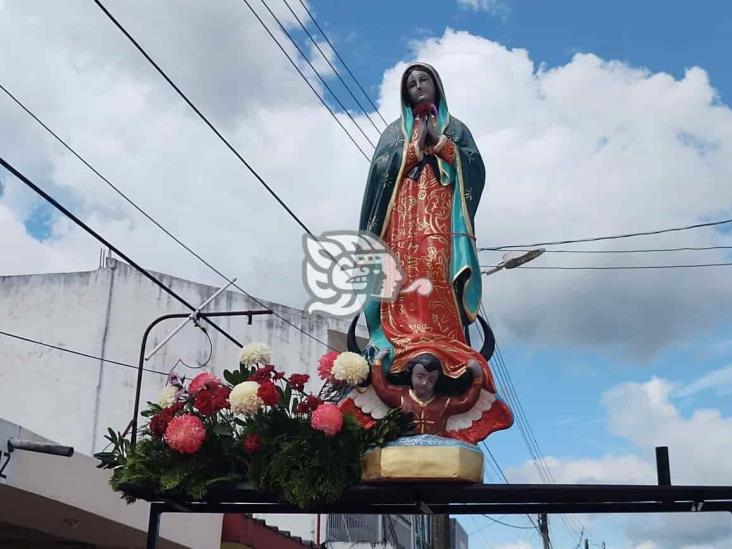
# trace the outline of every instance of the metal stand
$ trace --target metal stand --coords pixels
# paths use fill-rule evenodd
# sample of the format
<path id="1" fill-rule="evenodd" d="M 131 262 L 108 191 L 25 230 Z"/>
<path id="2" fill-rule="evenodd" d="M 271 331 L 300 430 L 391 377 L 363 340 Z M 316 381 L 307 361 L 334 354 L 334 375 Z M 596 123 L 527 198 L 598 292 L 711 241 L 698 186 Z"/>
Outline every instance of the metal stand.
<path id="1" fill-rule="evenodd" d="M 123 490 L 126 494 L 151 503 L 146 544 L 147 549 L 156 549 L 162 513 L 213 513 L 330 514 L 408 514 L 413 515 L 436 514 L 508 514 L 641 513 L 732 512 L 732 486 L 672 486 L 667 447 L 656 448 L 658 485 L 457 484 L 453 483 L 393 483 L 377 485 L 358 485 L 346 491 L 337 503 L 304 509 L 280 501 L 276 496 L 257 491 L 251 485 L 243 484 L 211 489 L 205 502 L 168 497 L 137 486 L 124 486 Z M 132 445 L 136 442 L 137 420 L 147 339 L 153 327 L 163 320 L 189 317 L 190 313 L 163 315 L 152 322 L 145 331 L 141 346 L 132 427 Z M 202 317 L 247 316 L 251 325 L 252 316 L 273 314 L 267 310 L 198 313 Z"/>
<path id="2" fill-rule="evenodd" d="M 161 322 L 165 320 L 177 318 L 190 318 L 191 313 L 179 313 L 162 315 L 151 322 L 146 329 L 143 335 L 138 364 L 138 368 L 133 415 L 131 426 L 131 445 L 136 444 L 140 399 L 144 365 L 146 354 L 146 347 L 149 335 L 154 327 Z M 271 310 L 251 310 L 237 311 L 215 312 L 198 312 L 196 316 L 202 318 L 243 316 L 248 317 L 248 324 L 251 324 L 254 316 L 269 315 L 273 314 Z"/>

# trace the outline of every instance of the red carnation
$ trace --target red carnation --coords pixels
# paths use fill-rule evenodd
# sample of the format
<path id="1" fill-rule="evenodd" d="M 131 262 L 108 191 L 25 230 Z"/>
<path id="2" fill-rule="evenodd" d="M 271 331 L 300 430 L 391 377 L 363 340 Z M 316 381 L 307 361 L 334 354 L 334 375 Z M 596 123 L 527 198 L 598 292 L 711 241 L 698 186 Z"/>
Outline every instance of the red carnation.
<path id="1" fill-rule="evenodd" d="M 319 360 L 319 365 L 318 370 L 320 378 L 324 380 L 333 382 L 335 379 L 331 373 L 334 361 L 339 355 L 339 353 L 335 351 L 329 351 L 321 356 Z"/>
<path id="2" fill-rule="evenodd" d="M 319 398 L 313 395 L 309 395 L 301 402 L 297 405 L 296 409 L 296 413 L 306 413 L 311 412 L 317 409 L 324 402 Z"/>
<path id="3" fill-rule="evenodd" d="M 274 383 L 270 381 L 259 382 L 259 385 L 257 395 L 262 401 L 265 405 L 269 406 L 273 406 L 279 403 L 280 399 L 280 396 Z"/>
<path id="4" fill-rule="evenodd" d="M 256 433 L 249 433 L 245 438 L 243 443 L 244 449 L 246 453 L 251 454 L 255 453 L 260 450 L 263 441 L 261 436 Z"/>
<path id="5" fill-rule="evenodd" d="M 258 382 L 270 380 L 274 371 L 274 365 L 266 365 L 255 370 L 251 375 L 248 380 Z"/>
<path id="6" fill-rule="evenodd" d="M 289 382 L 293 389 L 299 391 L 303 391 L 305 384 L 309 379 L 310 376 L 306 374 L 292 374 L 289 379 Z"/>
<path id="7" fill-rule="evenodd" d="M 199 374 L 194 378 L 193 378 L 188 387 L 189 394 L 194 395 L 206 388 L 213 385 L 220 385 L 221 381 L 216 377 L 212 374 L 208 372 L 204 372 Z"/>
<path id="8" fill-rule="evenodd" d="M 171 420 L 174 418 L 175 414 L 183 409 L 184 403 L 179 402 L 163 409 L 152 417 L 150 423 L 150 429 L 153 435 L 158 439 L 162 438 Z"/>
<path id="9" fill-rule="evenodd" d="M 220 410 L 227 408 L 229 404 L 228 399 L 230 392 L 229 388 L 218 385 L 212 385 L 200 391 L 195 395 L 194 405 L 201 413 L 207 416 L 213 415 Z"/>

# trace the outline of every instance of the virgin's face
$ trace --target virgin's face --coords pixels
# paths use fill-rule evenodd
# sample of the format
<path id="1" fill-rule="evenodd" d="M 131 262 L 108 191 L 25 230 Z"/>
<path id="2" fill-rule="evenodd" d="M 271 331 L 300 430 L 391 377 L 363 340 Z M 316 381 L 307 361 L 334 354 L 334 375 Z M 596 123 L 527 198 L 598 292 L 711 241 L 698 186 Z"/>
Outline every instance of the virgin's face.
<path id="1" fill-rule="evenodd" d="M 416 106 L 420 104 L 435 104 L 435 84 L 430 74 L 425 71 L 418 69 L 414 69 L 409 75 L 406 82 L 407 94 L 412 106 Z"/>

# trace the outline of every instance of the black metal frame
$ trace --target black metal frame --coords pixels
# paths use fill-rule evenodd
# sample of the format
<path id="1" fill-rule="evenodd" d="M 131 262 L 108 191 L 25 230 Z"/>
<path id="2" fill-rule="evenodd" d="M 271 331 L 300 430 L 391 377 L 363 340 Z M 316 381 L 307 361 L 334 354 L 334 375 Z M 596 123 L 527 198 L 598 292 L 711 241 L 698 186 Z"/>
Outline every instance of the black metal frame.
<path id="1" fill-rule="evenodd" d="M 151 503 L 150 508 L 146 548 L 157 548 L 162 513 L 261 513 L 284 514 L 319 513 L 357 514 L 500 514 L 651 513 L 703 512 L 732 512 L 732 486 L 671 486 L 668 447 L 658 447 L 656 451 L 658 485 L 611 485 L 593 484 L 577 485 L 436 483 L 432 482 L 359 485 L 347 490 L 338 502 L 304 509 L 281 501 L 274 495 L 261 492 L 246 484 L 211 489 L 205 502 L 166 497 L 139 486 L 124 486 L 124 493 Z M 144 332 L 140 354 L 132 429 L 132 444 L 136 441 L 137 423 L 146 343 L 152 328 L 163 320 L 188 317 L 190 313 L 164 315 L 153 321 Z M 248 316 L 250 325 L 254 316 L 272 314 L 269 310 L 199 313 L 201 317 Z"/>
<path id="2" fill-rule="evenodd" d="M 612 485 L 471 484 L 437 483 L 394 483 L 379 485 L 359 485 L 348 490 L 337 503 L 305 509 L 279 501 L 275 496 L 263 493 L 246 484 L 211 490 L 206 501 L 194 501 L 162 498 L 157 494 L 130 486 L 125 488 L 125 493 L 151 502 L 147 542 L 147 549 L 156 549 L 161 515 L 165 513 L 267 513 L 278 514 L 313 513 L 364 514 L 502 514 L 564 514 L 587 513 L 599 514 L 630 513 L 732 512 L 732 486 Z"/>
<path id="3" fill-rule="evenodd" d="M 146 348 L 148 338 L 153 328 L 162 321 L 178 318 L 182 319 L 190 317 L 192 313 L 176 313 L 163 315 L 157 318 L 150 323 L 143 334 L 139 356 L 133 416 L 131 424 L 131 445 L 136 444 L 140 399 Z M 262 310 L 225 311 L 221 312 L 199 312 L 194 316 L 194 320 L 198 318 L 223 317 L 244 316 L 248 317 L 248 324 L 251 324 L 254 316 L 267 315 L 274 314 L 271 310 Z"/>

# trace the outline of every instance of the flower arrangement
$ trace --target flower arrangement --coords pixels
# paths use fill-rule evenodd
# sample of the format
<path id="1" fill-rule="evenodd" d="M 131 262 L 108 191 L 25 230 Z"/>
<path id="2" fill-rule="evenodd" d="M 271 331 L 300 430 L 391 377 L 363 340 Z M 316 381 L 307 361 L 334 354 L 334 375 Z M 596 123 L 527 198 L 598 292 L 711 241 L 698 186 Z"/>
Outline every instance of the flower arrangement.
<path id="1" fill-rule="evenodd" d="M 96 454 L 100 468 L 113 469 L 110 485 L 130 502 L 135 498 L 125 493 L 126 486 L 144 487 L 166 496 L 200 499 L 215 485 L 249 482 L 262 490 L 278 494 L 283 500 L 306 508 L 314 504 L 336 501 L 346 488 L 360 481 L 362 455 L 368 449 L 404 434 L 409 429 L 409 419 L 395 410 L 366 431 L 348 412 L 344 413 L 334 402 L 351 386 L 361 383 L 368 377 L 369 367 L 364 358 L 354 353 L 327 353 L 321 358 L 318 370 L 325 383 L 318 396 L 307 392 L 308 375 L 296 373 L 287 376 L 271 365 L 271 349 L 263 344 L 249 344 L 242 349 L 239 369 L 223 373 L 223 380 L 208 372 L 200 373 L 186 384 L 185 379 L 171 378 L 155 403 L 150 402 L 142 414 L 149 419 L 134 446 L 124 436 L 109 429 L 107 438 L 113 448 Z"/>

